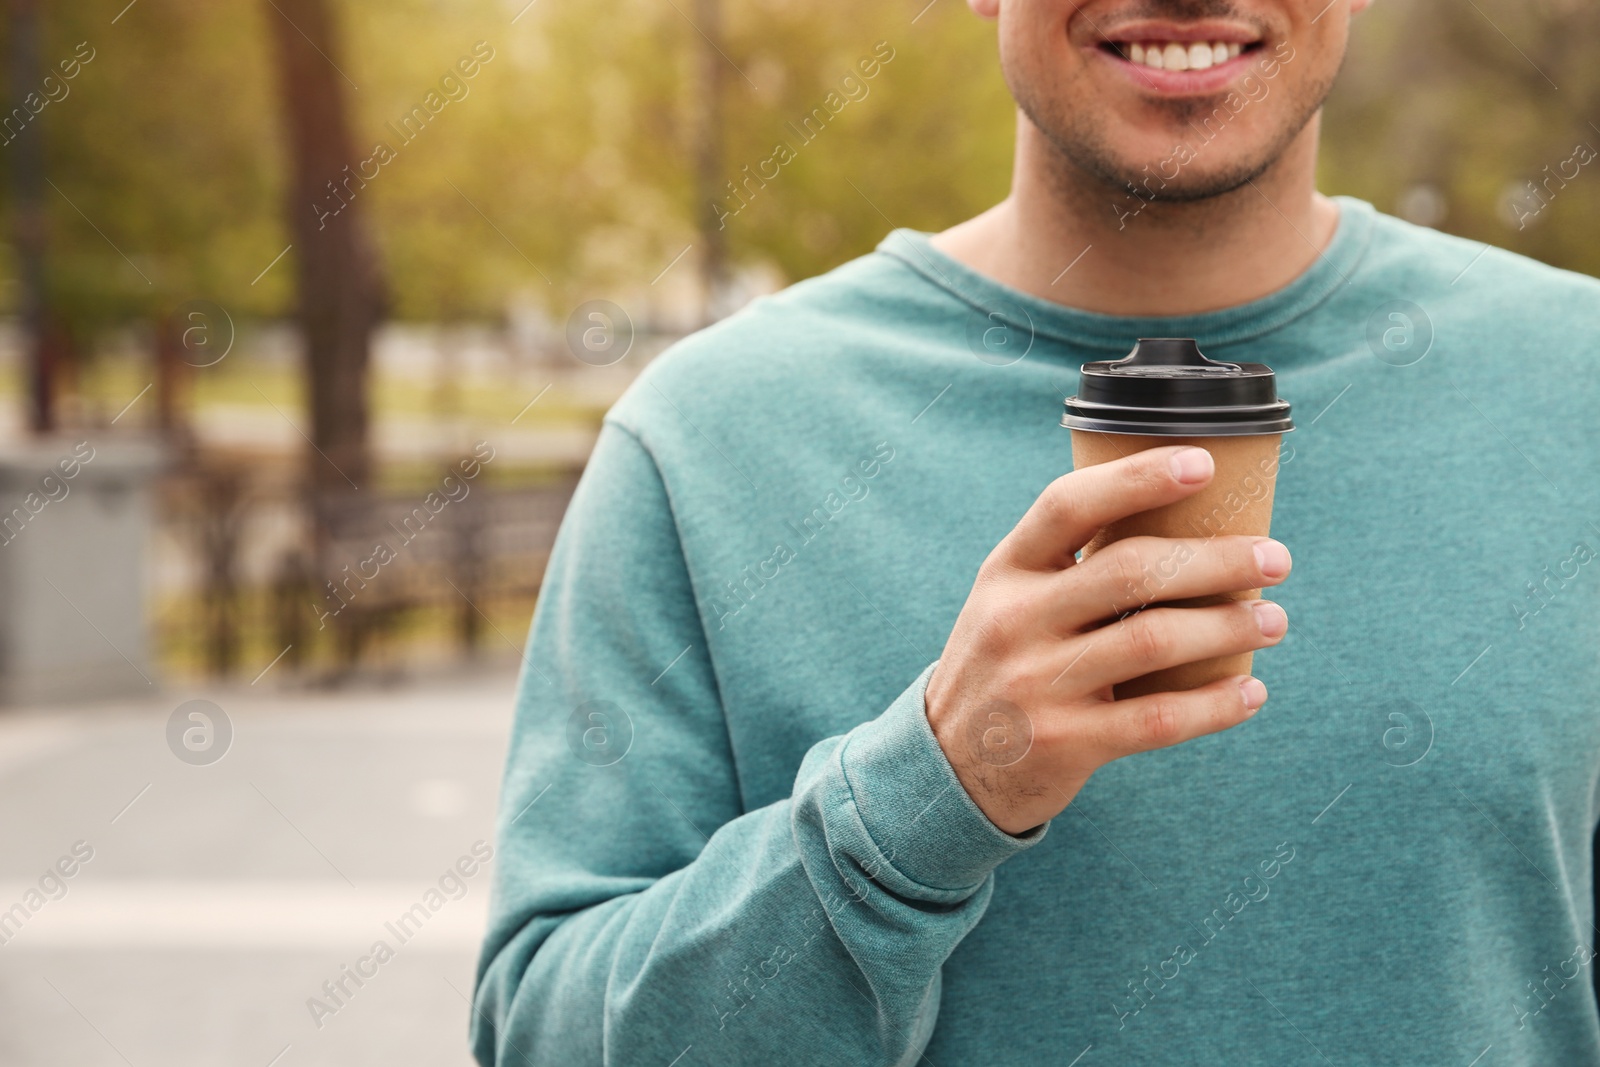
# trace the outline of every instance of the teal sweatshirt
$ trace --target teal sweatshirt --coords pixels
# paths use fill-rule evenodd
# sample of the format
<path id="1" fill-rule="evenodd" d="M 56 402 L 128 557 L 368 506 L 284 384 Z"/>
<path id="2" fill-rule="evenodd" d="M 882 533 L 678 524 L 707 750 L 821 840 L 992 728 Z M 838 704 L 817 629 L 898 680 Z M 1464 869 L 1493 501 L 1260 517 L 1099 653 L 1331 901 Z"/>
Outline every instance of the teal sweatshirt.
<path id="1" fill-rule="evenodd" d="M 935 250 L 925 234 L 897 229 L 871 254 L 767 298 L 677 345 L 648 366 L 610 412 L 557 539 L 524 657 L 500 816 L 492 914 L 476 987 L 471 1041 L 483 1065 L 1077 1065 L 1220 1064 L 1535 1067 L 1599 1062 L 1591 864 L 1600 766 L 1600 392 L 1596 380 L 1600 283 L 1393 219 L 1342 197 L 1332 246 L 1283 290 L 1230 310 L 1171 318 L 1118 318 L 1066 308 L 1000 286 Z M 1272 531 L 1295 555 L 1294 574 L 1270 595 L 1286 607 L 1292 630 L 1255 663 L 1272 696 L 1259 714 L 1232 731 L 1108 764 L 1050 824 L 1016 837 L 993 826 L 960 787 L 926 721 L 923 691 L 982 560 L 1072 459 L 1061 410 L 1082 362 L 1121 357 L 1139 336 L 1194 336 L 1209 357 L 1270 364 L 1300 428 L 1284 438 Z"/>

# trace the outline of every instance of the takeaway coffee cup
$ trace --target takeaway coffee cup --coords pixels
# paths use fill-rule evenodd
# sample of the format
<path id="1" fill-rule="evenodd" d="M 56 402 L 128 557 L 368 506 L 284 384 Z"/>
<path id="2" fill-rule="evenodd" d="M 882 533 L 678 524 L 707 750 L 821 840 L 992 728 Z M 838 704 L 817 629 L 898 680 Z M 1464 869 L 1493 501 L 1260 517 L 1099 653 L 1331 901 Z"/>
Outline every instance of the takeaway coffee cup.
<path id="1" fill-rule="evenodd" d="M 1070 429 L 1075 470 L 1155 447 L 1182 444 L 1204 446 L 1215 459 L 1215 475 L 1205 489 L 1181 501 L 1127 517 L 1102 528 L 1082 550 L 1083 558 L 1122 538 L 1139 535 L 1182 538 L 1269 534 L 1281 435 L 1293 429 L 1289 403 L 1277 397 L 1273 370 L 1262 364 L 1213 361 L 1204 356 L 1193 338 L 1140 338 L 1128 356 L 1120 360 L 1085 363 L 1081 369 L 1078 393 L 1066 399 L 1062 425 Z M 1192 689 L 1229 676 L 1251 673 L 1251 652 L 1186 664 L 1135 678 L 1114 688 L 1118 699 L 1150 693 Z M 1187 560 L 1185 550 L 1178 548 L 1142 576 L 1136 594 L 1141 603 L 1186 607 L 1260 598 L 1259 588 L 1202 598 L 1174 599 L 1161 595 Z"/>

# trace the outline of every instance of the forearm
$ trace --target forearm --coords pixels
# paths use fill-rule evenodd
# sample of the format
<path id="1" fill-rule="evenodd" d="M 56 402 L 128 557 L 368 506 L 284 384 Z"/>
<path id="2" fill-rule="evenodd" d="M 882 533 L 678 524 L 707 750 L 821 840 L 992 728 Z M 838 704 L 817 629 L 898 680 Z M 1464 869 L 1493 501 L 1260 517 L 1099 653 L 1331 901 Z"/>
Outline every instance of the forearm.
<path id="1" fill-rule="evenodd" d="M 916 1061 L 931 1033 L 938 1006 L 940 967 L 981 917 L 991 895 L 993 867 L 1043 834 L 1016 839 L 993 828 L 960 788 L 922 717 L 923 674 L 882 716 L 812 747 L 800 768 L 792 798 L 727 821 L 690 864 L 652 882 L 568 884 L 563 891 L 569 908 L 586 895 L 617 894 L 564 915 L 551 906 L 534 910 L 488 965 L 480 989 L 474 1040 L 483 1063 L 670 1063 L 692 1044 L 696 1063 L 816 1063 L 891 1064 Z M 661 818 L 682 818 L 664 803 Z"/>

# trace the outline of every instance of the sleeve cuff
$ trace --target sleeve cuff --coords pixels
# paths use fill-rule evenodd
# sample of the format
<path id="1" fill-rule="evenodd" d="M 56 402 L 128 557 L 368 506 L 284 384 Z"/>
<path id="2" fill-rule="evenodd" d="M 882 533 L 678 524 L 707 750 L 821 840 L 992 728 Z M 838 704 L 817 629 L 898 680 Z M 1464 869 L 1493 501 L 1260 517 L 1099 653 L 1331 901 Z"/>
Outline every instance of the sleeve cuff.
<path id="1" fill-rule="evenodd" d="M 880 715 L 847 733 L 838 755 L 845 782 L 863 828 L 880 855 L 875 861 L 926 891 L 963 895 L 971 892 L 1004 860 L 1033 846 L 1044 837 L 1048 823 L 1014 836 L 996 827 L 966 793 L 936 738 L 926 717 L 925 690 L 937 662 L 933 663 Z M 886 881 L 883 873 L 867 868 L 879 881 Z"/>

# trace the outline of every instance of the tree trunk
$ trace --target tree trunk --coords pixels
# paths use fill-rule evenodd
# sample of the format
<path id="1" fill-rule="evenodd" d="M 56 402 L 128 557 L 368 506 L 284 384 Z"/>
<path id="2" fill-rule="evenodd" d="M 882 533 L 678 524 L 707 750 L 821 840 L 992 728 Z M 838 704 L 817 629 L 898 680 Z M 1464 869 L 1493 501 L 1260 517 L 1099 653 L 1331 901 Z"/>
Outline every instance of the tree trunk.
<path id="1" fill-rule="evenodd" d="M 721 20 L 720 0 L 695 0 L 694 9 L 696 32 L 693 37 L 695 60 L 693 147 L 695 185 L 699 209 L 696 215 L 702 250 L 699 260 L 702 297 L 701 325 L 708 325 L 721 316 L 720 300 L 726 281 L 727 265 L 726 220 L 720 217 L 717 205 L 724 200 L 722 168 L 722 100 L 723 66 L 727 61 L 720 50 Z"/>
<path id="2" fill-rule="evenodd" d="M 28 426 L 35 434 L 47 434 L 55 429 L 54 378 L 51 365 L 57 346 L 52 339 L 45 270 L 46 226 L 42 129 L 35 123 L 25 127 L 7 144 L 12 159 L 14 232 L 18 265 L 18 309 L 28 372 Z M 40 32 L 37 0 L 10 0 L 11 73 L 9 95 L 18 107 L 29 94 L 40 91 L 39 48 Z"/>
<path id="3" fill-rule="evenodd" d="M 318 502 L 340 499 L 367 485 L 372 470 L 368 446 L 368 373 L 370 337 L 384 310 L 384 290 L 377 256 L 367 225 L 357 154 L 352 146 L 345 91 L 351 84 L 337 65 L 340 55 L 328 0 L 269 0 L 263 11 L 276 41 L 282 106 L 292 160 L 286 207 L 297 273 L 298 317 L 302 332 L 315 454 L 308 455 L 309 486 Z"/>

